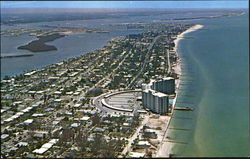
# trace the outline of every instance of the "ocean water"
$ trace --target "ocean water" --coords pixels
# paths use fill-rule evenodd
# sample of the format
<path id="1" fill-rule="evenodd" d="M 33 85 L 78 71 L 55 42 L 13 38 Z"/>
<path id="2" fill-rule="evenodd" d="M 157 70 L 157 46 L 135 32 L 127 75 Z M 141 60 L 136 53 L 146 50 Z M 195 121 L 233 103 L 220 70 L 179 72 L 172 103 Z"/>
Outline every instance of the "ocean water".
<path id="1" fill-rule="evenodd" d="M 181 40 L 178 50 L 182 60 L 183 73 L 180 97 L 177 100 L 177 106 L 189 106 L 195 108 L 194 111 L 187 112 L 175 111 L 173 120 L 169 126 L 176 129 L 171 129 L 170 136 L 173 140 L 183 143 L 176 143 L 173 149 L 173 154 L 180 157 L 245 157 L 250 156 L 249 120 L 249 31 L 248 15 L 229 17 L 199 21 L 195 22 L 205 25 L 203 29 L 186 34 L 185 37 L 193 37 L 193 39 L 185 39 Z M 175 128 L 182 128 L 186 130 L 178 130 Z"/>

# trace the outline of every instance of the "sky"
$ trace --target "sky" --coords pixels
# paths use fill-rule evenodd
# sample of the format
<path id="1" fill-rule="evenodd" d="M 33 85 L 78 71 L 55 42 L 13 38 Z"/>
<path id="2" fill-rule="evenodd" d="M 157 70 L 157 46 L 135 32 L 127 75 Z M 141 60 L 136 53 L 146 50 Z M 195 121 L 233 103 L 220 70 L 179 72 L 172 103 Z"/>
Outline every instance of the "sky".
<path id="1" fill-rule="evenodd" d="M 248 0 L 223 1 L 222 0 L 218 1 L 1 1 L 1 8 L 248 8 Z"/>

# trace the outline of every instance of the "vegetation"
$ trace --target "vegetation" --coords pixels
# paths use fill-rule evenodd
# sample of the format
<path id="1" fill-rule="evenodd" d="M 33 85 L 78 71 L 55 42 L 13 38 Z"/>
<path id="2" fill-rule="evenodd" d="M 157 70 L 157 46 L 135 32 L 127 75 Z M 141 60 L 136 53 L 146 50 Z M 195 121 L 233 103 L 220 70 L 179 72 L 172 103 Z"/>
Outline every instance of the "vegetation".
<path id="1" fill-rule="evenodd" d="M 40 36 L 36 37 L 40 39 L 36 40 L 35 40 L 31 42 L 26 45 L 22 46 L 19 46 L 18 49 L 23 49 L 28 50 L 32 52 L 42 52 L 56 50 L 58 49 L 54 46 L 49 45 L 45 44 L 47 42 L 54 41 L 54 40 L 65 36 L 66 35 L 61 35 L 57 33 L 53 33 L 55 34 L 51 34 L 46 36 Z"/>

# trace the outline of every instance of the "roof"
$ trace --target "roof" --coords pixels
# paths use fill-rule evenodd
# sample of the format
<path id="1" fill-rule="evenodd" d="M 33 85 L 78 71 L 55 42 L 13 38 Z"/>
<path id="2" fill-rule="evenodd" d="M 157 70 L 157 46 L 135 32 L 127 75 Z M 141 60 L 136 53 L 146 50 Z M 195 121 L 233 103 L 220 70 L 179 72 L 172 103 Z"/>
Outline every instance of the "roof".
<path id="1" fill-rule="evenodd" d="M 63 100 L 61 99 L 56 99 L 53 101 L 57 102 L 61 102 Z"/>
<path id="2" fill-rule="evenodd" d="M 25 124 L 31 124 L 33 121 L 33 119 L 28 119 L 23 122 Z"/>
<path id="3" fill-rule="evenodd" d="M 39 148 L 41 149 L 36 149 L 32 152 L 35 153 L 42 154 L 49 149 L 45 148 Z"/>
<path id="4" fill-rule="evenodd" d="M 155 131 L 151 129 L 145 129 L 144 131 L 146 132 L 155 133 Z"/>
<path id="5" fill-rule="evenodd" d="M 169 97 L 165 94 L 160 92 L 152 92 L 152 94 L 158 97 Z"/>
<path id="6" fill-rule="evenodd" d="M 71 127 L 77 127 L 81 124 L 77 123 L 73 123 L 72 125 L 71 123 Z"/>
<path id="7" fill-rule="evenodd" d="M 29 76 L 37 72 L 38 71 L 33 71 L 29 72 L 24 74 L 24 75 Z"/>
<path id="8" fill-rule="evenodd" d="M 35 113 L 31 116 L 34 117 L 41 117 L 45 115 L 43 114 L 39 114 Z"/>
<path id="9" fill-rule="evenodd" d="M 104 132 L 106 130 L 102 128 L 98 128 L 98 127 L 93 130 L 96 132 Z"/>
<path id="10" fill-rule="evenodd" d="M 34 108 L 32 107 L 28 107 L 24 109 L 20 112 L 25 112 L 23 113 L 28 112 L 32 109 Z"/>
<path id="11" fill-rule="evenodd" d="M 54 144 L 58 142 L 60 140 L 58 139 L 52 139 L 48 142 Z"/>
<path id="12" fill-rule="evenodd" d="M 81 104 L 75 104 L 74 107 L 76 107 L 76 108 L 81 106 Z"/>
<path id="13" fill-rule="evenodd" d="M 130 155 L 129 156 L 133 158 L 138 158 L 146 156 L 145 155 L 145 153 L 134 152 L 130 152 Z"/>
<path id="14" fill-rule="evenodd" d="M 163 78 L 163 80 L 171 80 L 175 78 L 172 77 L 167 77 Z"/>
<path id="15" fill-rule="evenodd" d="M 42 146 L 40 149 L 35 149 L 33 152 L 35 153 L 42 154 L 52 147 L 56 142 L 58 142 L 59 139 L 53 139 L 51 140 L 47 143 L 46 143 L 43 145 Z"/>
<path id="16" fill-rule="evenodd" d="M 139 141 L 137 145 L 145 145 L 150 146 L 151 144 L 147 141 Z"/>
<path id="17" fill-rule="evenodd" d="M 5 139 L 10 136 L 7 134 L 2 134 L 1 137 L 1 139 Z"/>
<path id="18" fill-rule="evenodd" d="M 90 119 L 90 117 L 86 116 L 83 117 L 79 119 L 82 120 L 84 120 L 85 121 Z"/>
<path id="19" fill-rule="evenodd" d="M 27 146 L 29 144 L 26 142 L 20 142 L 15 145 L 20 147 L 23 146 Z"/>
<path id="20" fill-rule="evenodd" d="M 55 91 L 54 94 L 61 94 L 63 93 L 59 91 Z"/>
<path id="21" fill-rule="evenodd" d="M 123 126 L 129 126 L 131 124 L 127 123 L 123 123 Z"/>

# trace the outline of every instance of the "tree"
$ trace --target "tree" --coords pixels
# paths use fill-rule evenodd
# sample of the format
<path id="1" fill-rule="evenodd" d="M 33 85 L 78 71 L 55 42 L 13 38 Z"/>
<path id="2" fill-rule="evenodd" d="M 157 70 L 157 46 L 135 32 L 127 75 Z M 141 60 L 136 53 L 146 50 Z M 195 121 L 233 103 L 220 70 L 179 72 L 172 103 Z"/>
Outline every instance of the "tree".
<path id="1" fill-rule="evenodd" d="M 75 137 L 77 147 L 80 149 L 80 156 L 78 157 L 83 158 L 84 158 L 85 153 L 87 146 L 87 136 L 83 130 L 79 130 L 78 134 L 76 135 L 76 139 Z"/>
<path id="2" fill-rule="evenodd" d="M 65 142 L 71 141 L 72 138 L 74 133 L 72 129 L 65 129 L 62 131 L 62 135 L 60 139 L 60 140 L 62 143 Z"/>
<path id="3" fill-rule="evenodd" d="M 100 124 L 101 119 L 100 115 L 96 113 L 92 118 L 92 124 L 93 126 L 96 125 Z"/>
<path id="4" fill-rule="evenodd" d="M 91 152 L 97 156 L 101 155 L 100 154 L 100 150 L 102 143 L 103 145 L 102 139 L 103 141 L 103 137 L 102 134 L 97 134 L 94 136 L 94 140 L 91 147 Z"/>
<path id="5" fill-rule="evenodd" d="M 152 151 L 151 151 L 148 149 L 146 149 L 146 157 L 148 158 L 152 158 Z"/>

